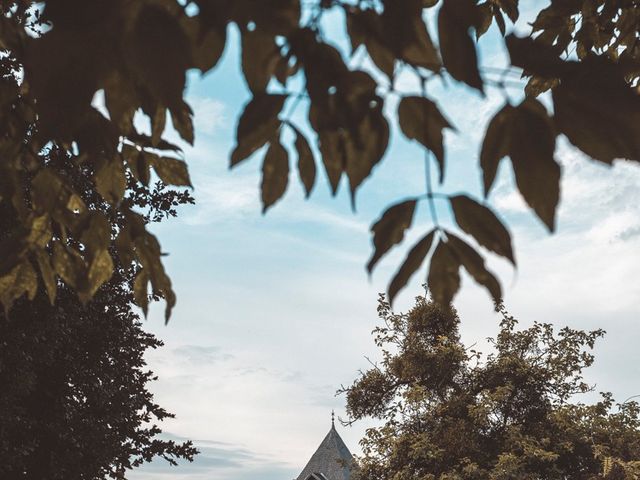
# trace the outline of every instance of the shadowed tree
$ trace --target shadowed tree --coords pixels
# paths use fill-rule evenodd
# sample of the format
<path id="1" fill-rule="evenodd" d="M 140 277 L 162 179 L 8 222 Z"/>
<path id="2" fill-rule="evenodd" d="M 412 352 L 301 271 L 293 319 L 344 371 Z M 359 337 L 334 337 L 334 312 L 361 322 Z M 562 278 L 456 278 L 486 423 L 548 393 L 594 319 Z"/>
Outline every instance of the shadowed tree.
<path id="1" fill-rule="evenodd" d="M 0 479 L 50 480 L 114 478 L 124 478 L 125 472 L 160 456 L 174 465 L 180 459 L 191 460 L 196 452 L 191 442 L 179 443 L 157 436 L 162 432 L 157 423 L 174 416 L 155 403 L 147 385 L 157 377 L 145 367 L 144 355 L 147 350 L 161 347 L 163 343 L 143 330 L 138 316 L 132 311 L 129 296 L 120 286 L 107 283 L 95 294 L 92 302 L 82 306 L 75 293 L 64 287 L 60 287 L 55 305 L 51 305 L 44 290 L 39 291 L 33 301 L 19 300 L 8 319 L 4 314 L 0 319 L 0 456 Z"/>
<path id="2" fill-rule="evenodd" d="M 381 426 L 368 429 L 362 441 L 363 455 L 359 460 L 358 478 L 362 480 L 457 479 L 573 479 L 578 480 L 613 479 L 636 479 L 640 473 L 640 406 L 634 401 L 616 404 L 610 393 L 602 393 L 600 400 L 592 404 L 580 402 L 582 396 L 593 389 L 583 380 L 582 371 L 593 363 L 594 357 L 590 352 L 596 340 L 605 333 L 601 330 L 586 332 L 565 327 L 556 332 L 550 324 L 535 322 L 530 328 L 519 330 L 515 319 L 499 306 L 502 319 L 498 335 L 488 340 L 493 350 L 486 356 L 460 342 L 459 320 L 455 311 L 421 297 L 408 313 L 393 313 L 383 295 L 379 302 L 378 313 L 384 324 L 374 330 L 376 344 L 381 350 L 382 362 L 362 374 L 351 386 L 345 389 L 348 413 L 353 421 L 369 417 L 382 421 Z"/>
<path id="3" fill-rule="evenodd" d="M 191 460 L 197 452 L 190 441 L 179 443 L 161 438 L 158 423 L 174 416 L 154 402 L 147 385 L 157 377 L 145 367 L 144 352 L 162 346 L 162 342 L 142 329 L 139 316 L 134 310 L 133 295 L 136 268 L 121 261 L 116 248 L 105 242 L 113 261 L 111 278 L 94 292 L 90 302 L 82 302 L 71 288 L 53 277 L 42 278 L 33 292 L 31 300 L 21 298 L 9 312 L 0 312 L 0 479 L 29 479 L 124 478 L 125 472 L 160 456 L 174 465 L 179 459 Z M 80 202 L 95 213 L 99 212 L 101 221 L 94 221 L 85 228 L 85 235 L 105 235 L 113 237 L 124 228 L 125 221 L 116 210 L 89 186 L 92 169 L 76 165 L 65 150 L 50 146 L 44 154 L 47 162 L 61 177 L 72 181 Z M 148 188 L 128 180 L 130 187 L 124 202 L 139 211 L 143 222 L 155 222 L 176 215 L 176 207 L 193 201 L 189 193 L 166 188 L 160 183 Z M 7 212 L 5 203 L 0 220 L 0 239 L 6 239 L 14 224 L 15 217 Z M 45 249 L 46 258 L 56 258 L 56 251 Z M 69 245 L 77 245 L 78 239 L 66 236 Z M 56 297 L 53 305 L 50 296 L 53 291 Z"/>

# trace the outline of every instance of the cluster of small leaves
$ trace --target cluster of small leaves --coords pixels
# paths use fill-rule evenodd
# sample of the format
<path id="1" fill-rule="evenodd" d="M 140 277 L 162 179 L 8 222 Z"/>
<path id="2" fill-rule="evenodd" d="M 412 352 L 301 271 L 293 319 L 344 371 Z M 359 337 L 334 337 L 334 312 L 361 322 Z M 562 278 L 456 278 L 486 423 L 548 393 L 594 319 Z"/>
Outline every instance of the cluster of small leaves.
<path id="1" fill-rule="evenodd" d="M 31 297 L 38 270 L 53 299 L 54 279 L 59 278 L 76 290 L 84 302 L 112 275 L 114 256 L 108 245 L 115 243 L 120 260 L 142 267 L 136 283 L 139 301 L 149 289 L 167 301 L 167 318 L 176 299 L 159 257 L 163 254 L 156 238 L 144 228 L 144 219 L 123 200 L 131 182 L 147 186 L 152 170 L 165 184 L 189 186 L 189 174 L 176 146 L 163 139 L 168 111 L 174 128 L 187 143 L 194 140 L 191 110 L 184 100 L 186 72 L 192 68 L 204 73 L 213 69 L 223 53 L 230 24 L 240 32 L 242 72 L 252 96 L 240 115 L 230 163 L 232 167 L 263 151 L 261 191 L 264 212 L 286 193 L 291 168 L 290 149 L 296 152 L 298 173 L 307 197 L 312 191 L 321 165 L 334 194 L 346 176 L 354 207 L 356 192 L 387 152 L 391 121 L 424 151 L 427 165 L 435 158 L 441 183 L 447 168 L 443 131 L 455 129 L 425 87 L 433 80 L 465 85 L 483 95 L 487 87 L 506 88 L 504 79 L 491 79 L 478 64 L 477 43 L 494 22 L 504 37 L 513 68 L 530 78 L 525 99 L 514 104 L 510 100 L 491 118 L 478 159 L 488 196 L 503 157 L 509 156 L 518 189 L 535 214 L 553 231 L 560 194 L 560 167 L 554 156 L 557 135 L 564 135 L 591 158 L 611 164 L 614 158 L 640 159 L 640 96 L 636 88 L 638 73 L 638 0 L 555 0 L 539 14 L 527 39 L 508 35 L 504 17 L 515 23 L 519 17 L 518 0 L 378 0 L 302 2 L 298 0 L 175 0 L 111 1 L 51 0 L 43 2 L 3 0 L 0 4 L 0 123 L 5 134 L 0 141 L 0 201 L 9 205 L 20 222 L 0 246 L 0 300 L 6 308 L 23 293 Z M 485 202 L 466 195 L 448 196 L 434 193 L 429 178 L 425 195 L 392 205 L 372 227 L 375 250 L 368 269 L 403 238 L 419 202 L 428 202 L 432 215 L 428 232 L 410 251 L 388 288 L 391 300 L 429 257 L 428 282 L 436 300 L 446 306 L 459 288 L 462 267 L 497 300 L 501 297 L 501 286 L 474 245 L 439 223 L 434 202 L 442 198 L 450 204 L 458 228 L 487 250 L 515 263 L 510 234 Z M 72 181 L 48 164 L 43 152 L 52 147 L 66 151 L 79 169 L 90 172 L 93 187 L 127 222 L 113 239 L 106 234 L 104 219 L 80 202 Z M 342 13 L 352 55 L 334 46 L 321 18 L 330 9 Z M 419 94 L 397 91 L 396 80 L 401 71 L 415 76 L 423 88 Z M 142 135 L 132 120 L 139 110 L 151 120 L 151 135 Z M 302 103 L 308 110 L 308 125 L 295 125 L 292 112 Z M 91 105 L 97 91 L 103 91 L 108 118 Z M 389 118 L 384 106 L 390 94 L 400 96 L 396 113 Z M 535 96 L 551 89 L 552 116 Z M 362 67 L 361 56 L 368 55 L 378 72 Z M 425 18 L 437 17 L 437 32 L 432 32 Z M 303 83 L 301 92 L 290 92 L 289 85 Z"/>
<path id="2" fill-rule="evenodd" d="M 515 319 L 498 304 L 502 318 L 499 334 L 489 341 L 494 350 L 488 356 L 462 344 L 458 330 L 459 320 L 454 310 L 421 297 L 408 313 L 395 313 L 382 295 L 377 312 L 385 324 L 374 331 L 383 359 L 366 371 L 349 387 L 342 390 L 347 395 L 347 408 L 352 422 L 369 417 L 382 420 L 382 426 L 368 429 L 361 443 L 363 451 L 356 477 L 363 480 L 408 479 L 558 479 L 635 479 L 640 459 L 640 406 L 632 400 L 616 405 L 609 393 L 602 393 L 599 401 L 590 405 L 577 398 L 592 388 L 583 381 L 582 371 L 593 363 L 592 350 L 596 340 L 605 333 L 601 330 L 587 332 L 565 328 L 557 331 L 549 324 L 535 322 L 531 328 L 519 330 Z"/>

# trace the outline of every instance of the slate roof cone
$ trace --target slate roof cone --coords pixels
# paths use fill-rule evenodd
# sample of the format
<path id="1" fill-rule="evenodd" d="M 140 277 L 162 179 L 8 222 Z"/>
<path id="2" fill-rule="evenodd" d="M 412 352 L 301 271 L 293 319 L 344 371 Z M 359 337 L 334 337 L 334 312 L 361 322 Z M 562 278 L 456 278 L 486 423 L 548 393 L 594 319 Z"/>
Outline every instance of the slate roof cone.
<path id="1" fill-rule="evenodd" d="M 296 480 L 349 480 L 354 467 L 354 460 L 352 455 L 335 428 L 332 411 L 332 423 L 331 428 Z"/>

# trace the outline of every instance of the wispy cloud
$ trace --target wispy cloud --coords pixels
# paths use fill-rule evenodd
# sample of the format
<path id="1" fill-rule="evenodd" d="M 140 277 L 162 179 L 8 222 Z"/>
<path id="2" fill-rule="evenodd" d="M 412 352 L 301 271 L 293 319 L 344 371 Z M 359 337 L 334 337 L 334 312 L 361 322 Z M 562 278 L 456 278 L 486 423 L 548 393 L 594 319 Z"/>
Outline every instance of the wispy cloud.
<path id="1" fill-rule="evenodd" d="M 227 125 L 229 119 L 227 115 L 225 104 L 220 100 L 208 97 L 192 96 L 188 99 L 194 113 L 194 127 L 199 134 L 211 135 L 217 132 Z"/>
<path id="2" fill-rule="evenodd" d="M 195 440 L 194 445 L 200 452 L 192 463 L 182 462 L 177 468 L 171 466 L 160 458 L 142 467 L 129 476 L 132 480 L 171 479 L 208 480 L 212 478 L 219 479 L 243 479 L 286 480 L 293 477 L 297 471 L 295 467 L 268 456 L 257 453 L 243 446 L 211 440 Z M 179 441 L 185 441 L 185 438 L 168 434 L 163 437 Z"/>

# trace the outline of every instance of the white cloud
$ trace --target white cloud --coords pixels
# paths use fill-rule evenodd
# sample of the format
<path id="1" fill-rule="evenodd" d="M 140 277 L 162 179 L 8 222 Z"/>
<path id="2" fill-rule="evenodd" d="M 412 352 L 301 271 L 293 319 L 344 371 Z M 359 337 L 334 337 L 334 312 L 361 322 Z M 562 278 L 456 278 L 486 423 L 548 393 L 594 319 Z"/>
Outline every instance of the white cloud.
<path id="1" fill-rule="evenodd" d="M 215 133 L 225 126 L 228 120 L 224 103 L 216 99 L 208 97 L 189 97 L 188 101 L 191 106 L 194 113 L 194 126 L 199 134 L 211 135 Z"/>

